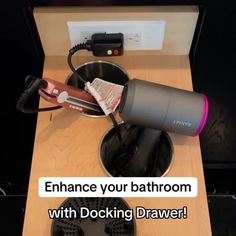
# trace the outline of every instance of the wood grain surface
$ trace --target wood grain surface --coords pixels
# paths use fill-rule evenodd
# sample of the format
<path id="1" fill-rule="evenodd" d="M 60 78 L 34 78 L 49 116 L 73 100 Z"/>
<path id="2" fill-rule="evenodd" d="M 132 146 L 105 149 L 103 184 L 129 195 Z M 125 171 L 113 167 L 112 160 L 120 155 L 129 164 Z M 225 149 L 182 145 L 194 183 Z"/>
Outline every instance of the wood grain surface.
<path id="1" fill-rule="evenodd" d="M 45 176 L 68 176 L 72 177 L 87 176 L 106 176 L 99 162 L 98 153 L 99 144 L 104 134 L 112 125 L 109 119 L 105 118 L 90 118 L 82 116 L 77 112 L 73 110 L 61 109 L 53 112 L 39 113 L 38 118 L 34 149 L 25 217 L 23 235 L 26 236 L 50 236 L 51 221 L 48 216 L 48 208 L 57 208 L 62 202 L 64 198 L 40 198 L 38 195 L 38 178 Z M 129 205 L 133 208 L 139 204 L 147 208 L 180 208 L 184 206 L 188 207 L 188 219 L 148 220 L 137 220 L 137 235 L 142 236 L 210 236 L 211 232 L 204 180 L 201 155 L 198 137 L 187 137 L 175 134 L 170 134 L 174 145 L 174 163 L 168 175 L 166 176 L 194 176 L 198 178 L 198 196 L 195 198 L 126 198 Z M 127 56 L 108 59 L 123 67 L 128 73 L 131 78 L 138 78 L 168 85 L 189 90 L 192 90 L 192 85 L 189 61 L 187 56 L 168 56 L 146 55 L 144 53 L 142 57 Z M 70 72 L 65 57 L 46 57 L 45 63 L 44 76 L 50 78 L 60 81 L 65 81 Z M 92 60 L 92 58 L 86 57 L 80 57 L 80 63 Z M 46 106 L 51 105 L 41 99 L 40 106 Z M 75 64 L 79 62 L 75 57 Z"/>

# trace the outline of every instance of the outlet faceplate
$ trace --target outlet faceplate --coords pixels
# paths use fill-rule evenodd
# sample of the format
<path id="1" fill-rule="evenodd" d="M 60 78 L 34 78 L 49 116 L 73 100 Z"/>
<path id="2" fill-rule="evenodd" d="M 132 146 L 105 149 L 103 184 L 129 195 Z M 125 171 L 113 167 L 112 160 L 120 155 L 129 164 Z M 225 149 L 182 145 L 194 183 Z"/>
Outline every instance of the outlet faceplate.
<path id="1" fill-rule="evenodd" d="M 161 50 L 163 46 L 164 35 L 165 31 L 165 21 L 157 20 L 159 21 L 95 21 L 67 22 L 68 30 L 71 43 L 71 47 L 79 43 L 84 43 L 91 38 L 92 34 L 97 33 L 124 33 L 124 50 Z"/>

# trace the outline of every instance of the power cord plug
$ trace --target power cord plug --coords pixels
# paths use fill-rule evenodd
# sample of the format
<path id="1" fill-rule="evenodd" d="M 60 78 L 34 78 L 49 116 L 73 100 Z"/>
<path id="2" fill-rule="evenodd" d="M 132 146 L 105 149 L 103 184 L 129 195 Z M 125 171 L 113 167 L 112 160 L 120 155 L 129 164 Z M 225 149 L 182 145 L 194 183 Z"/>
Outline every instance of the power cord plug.
<path id="1" fill-rule="evenodd" d="M 94 56 L 119 56 L 123 55 L 123 41 L 124 43 L 123 34 L 121 33 L 114 33 L 110 34 L 102 33 L 97 33 L 92 35 L 91 39 L 89 40 L 85 43 L 78 44 L 73 47 L 69 50 L 69 53 L 67 58 L 68 64 L 73 73 L 77 76 L 79 80 L 83 82 L 85 84 L 86 82 L 77 72 L 72 62 L 72 56 L 77 52 L 81 50 L 93 51 L 92 52 Z"/>
<path id="2" fill-rule="evenodd" d="M 89 51 L 92 51 L 94 56 L 103 56 L 101 57 L 108 56 L 119 56 L 123 55 L 123 46 L 124 42 L 123 35 L 122 33 L 114 33 L 110 34 L 102 33 L 92 34 L 91 40 L 88 40 L 87 43 L 90 47 Z"/>

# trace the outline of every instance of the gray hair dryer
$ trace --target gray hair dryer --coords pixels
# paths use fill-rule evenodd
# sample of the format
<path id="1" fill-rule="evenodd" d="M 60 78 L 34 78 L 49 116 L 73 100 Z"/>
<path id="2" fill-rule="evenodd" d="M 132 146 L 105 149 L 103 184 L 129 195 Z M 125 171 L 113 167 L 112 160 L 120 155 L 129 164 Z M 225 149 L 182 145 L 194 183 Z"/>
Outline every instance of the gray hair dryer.
<path id="1" fill-rule="evenodd" d="M 162 131 L 168 131 L 190 136 L 196 136 L 201 132 L 205 125 L 208 114 L 208 101 L 205 95 L 193 92 L 153 83 L 141 80 L 133 79 L 126 83 L 123 91 L 119 108 L 120 114 L 125 123 L 144 127 L 137 138 L 135 147 L 131 153 L 128 152 L 126 156 L 132 156 L 129 162 L 122 167 L 122 176 L 147 176 L 148 164 L 150 161 L 152 151 L 159 145 L 161 138 Z M 116 157 L 113 165 L 114 170 L 119 163 L 120 159 Z M 124 144 L 127 140 L 123 140 Z M 123 152 L 121 156 L 125 156 Z"/>
<path id="2" fill-rule="evenodd" d="M 177 133 L 190 136 L 196 136 L 201 132 L 205 125 L 208 114 L 208 101 L 206 96 L 198 93 L 175 88 L 141 80 L 133 79 L 128 82 L 125 86 L 123 92 L 119 108 L 120 115 L 125 122 L 145 127 Z"/>

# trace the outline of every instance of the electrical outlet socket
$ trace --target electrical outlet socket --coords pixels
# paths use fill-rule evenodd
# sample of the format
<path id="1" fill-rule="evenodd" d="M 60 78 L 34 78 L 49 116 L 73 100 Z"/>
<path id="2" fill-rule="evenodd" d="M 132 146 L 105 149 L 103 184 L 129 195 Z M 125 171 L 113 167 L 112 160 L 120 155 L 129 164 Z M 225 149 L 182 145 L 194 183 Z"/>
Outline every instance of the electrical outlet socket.
<path id="1" fill-rule="evenodd" d="M 89 21 L 71 22 L 67 22 L 69 36 L 71 43 L 71 47 L 79 43 L 84 43 L 91 38 L 92 34 L 97 33 L 123 33 L 124 37 L 124 50 L 161 50 L 163 46 L 164 35 L 165 31 L 165 21 L 157 20 L 159 21 Z"/>

